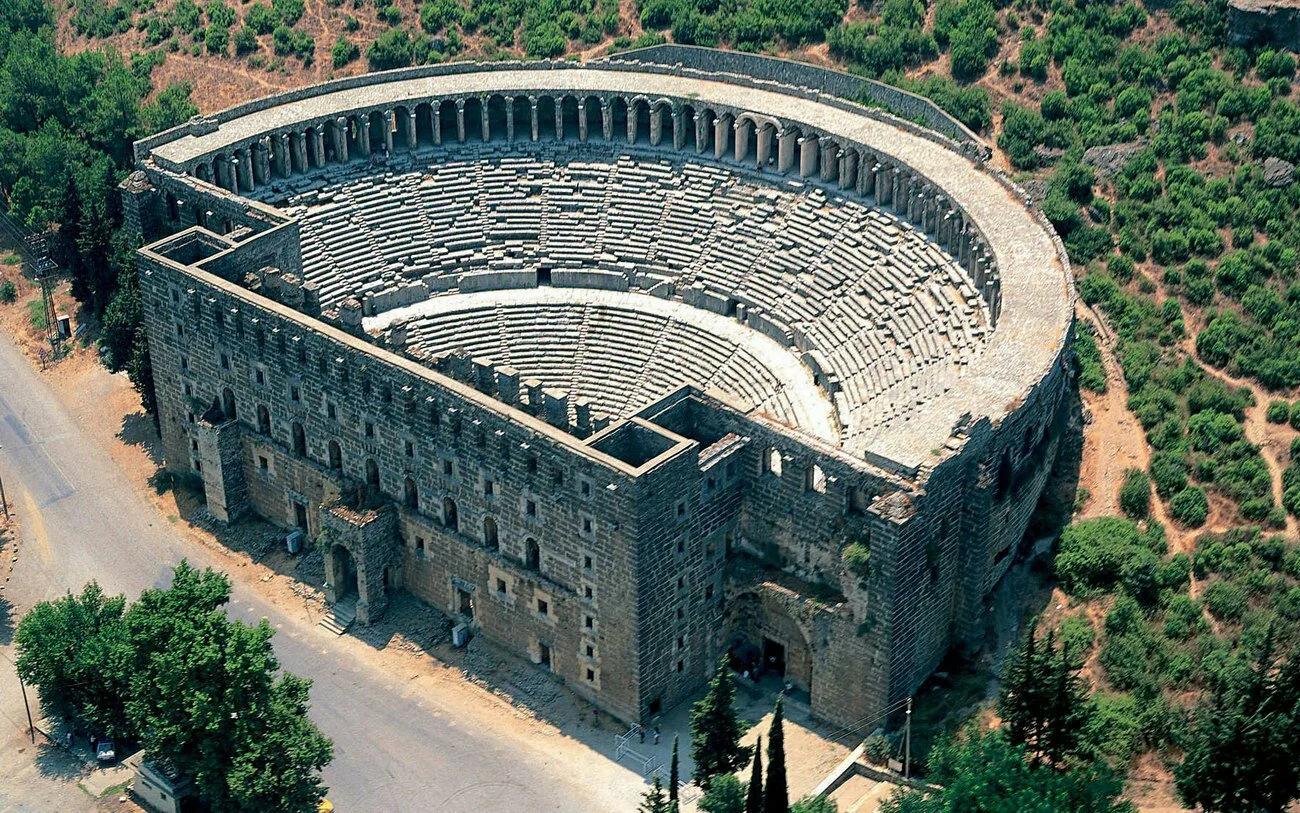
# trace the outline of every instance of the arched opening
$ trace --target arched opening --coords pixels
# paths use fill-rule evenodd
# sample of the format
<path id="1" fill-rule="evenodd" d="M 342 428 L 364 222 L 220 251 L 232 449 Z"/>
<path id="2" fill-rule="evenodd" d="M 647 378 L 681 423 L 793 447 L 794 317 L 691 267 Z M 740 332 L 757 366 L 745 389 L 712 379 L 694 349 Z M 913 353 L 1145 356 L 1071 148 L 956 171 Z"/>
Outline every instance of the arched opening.
<path id="1" fill-rule="evenodd" d="M 818 464 L 814 464 L 805 469 L 805 491 L 810 491 L 818 493 L 825 493 L 826 489 L 826 478 L 823 470 Z"/>
<path id="2" fill-rule="evenodd" d="M 360 149 L 360 144 L 361 130 L 359 116 L 354 115 L 346 117 L 345 126 L 345 137 L 347 141 L 349 158 L 355 158 L 361 154 Z"/>
<path id="3" fill-rule="evenodd" d="M 413 479 L 409 477 L 405 477 L 403 486 L 404 498 L 404 506 L 413 511 L 418 511 L 420 506 L 418 489 Z"/>
<path id="4" fill-rule="evenodd" d="M 293 422 L 291 428 L 293 454 L 298 457 L 305 457 L 307 454 L 307 445 L 303 426 L 297 422 Z"/>
<path id="5" fill-rule="evenodd" d="M 483 104 L 481 99 L 477 97 L 471 97 L 465 100 L 464 112 L 466 141 L 483 141 L 482 122 Z"/>
<path id="6" fill-rule="evenodd" d="M 504 141 L 508 139 L 507 114 L 508 103 L 505 97 L 495 93 L 488 98 L 488 116 L 490 135 L 490 141 Z M 514 125 L 518 127 L 518 120 Z"/>
<path id="7" fill-rule="evenodd" d="M 390 119 L 383 111 L 372 111 L 369 115 L 369 145 L 372 153 L 380 153 L 385 148 L 387 143 L 386 138 L 392 127 Z"/>
<path id="8" fill-rule="evenodd" d="M 746 592 L 727 602 L 724 612 L 724 621 L 733 666 L 741 670 L 748 670 L 754 679 L 779 691 L 788 680 L 795 689 L 812 693 L 813 669 L 810 635 L 790 613 L 775 594 Z"/>
<path id="9" fill-rule="evenodd" d="M 499 542 L 498 527 L 494 518 L 490 516 L 485 516 L 483 522 L 483 541 L 485 546 L 488 550 L 495 551 L 499 549 Z"/>
<path id="10" fill-rule="evenodd" d="M 518 141 L 527 141 L 531 139 L 531 102 L 527 96 L 517 96 L 510 100 L 510 104 L 513 110 L 514 128 L 514 139 Z"/>
<path id="11" fill-rule="evenodd" d="M 538 130 L 539 140 L 547 141 L 556 139 L 556 103 L 554 98 L 550 96 L 540 96 L 538 100 L 537 110 L 538 120 Z"/>
<path id="12" fill-rule="evenodd" d="M 563 140 L 580 141 L 579 112 L 580 102 L 575 96 L 566 96 L 561 99 L 562 133 Z"/>
<path id="13" fill-rule="evenodd" d="M 629 114 L 628 101 L 622 97 L 615 97 L 612 101 L 610 109 L 611 121 L 610 139 L 616 142 L 626 141 L 627 135 L 627 122 Z"/>
<path id="14" fill-rule="evenodd" d="M 429 103 L 421 103 L 416 106 L 416 133 L 418 146 L 433 145 L 433 106 Z"/>
<path id="15" fill-rule="evenodd" d="M 680 125 L 683 131 L 680 137 L 683 150 L 693 150 L 695 147 L 695 125 L 696 109 L 691 105 L 684 105 L 681 109 L 681 114 L 677 121 Z"/>
<path id="16" fill-rule="evenodd" d="M 307 128 L 305 132 L 304 150 L 303 151 L 304 169 L 317 168 L 321 166 L 320 160 L 324 156 L 318 156 L 315 149 L 315 145 L 317 141 L 318 128 L 314 126 Z"/>
<path id="17" fill-rule="evenodd" d="M 650 110 L 648 102 L 644 99 L 634 99 L 629 108 L 629 116 L 635 118 L 635 135 L 632 141 L 639 144 L 648 143 L 650 135 Z"/>
<path id="18" fill-rule="evenodd" d="M 449 496 L 443 498 L 443 513 L 442 520 L 444 528 L 450 531 L 459 532 L 458 514 L 457 507 L 455 500 Z"/>
<path id="19" fill-rule="evenodd" d="M 258 433 L 269 435 L 271 431 L 271 426 L 269 412 L 266 406 L 259 404 L 256 411 Z"/>
<path id="20" fill-rule="evenodd" d="M 365 481 L 367 486 L 374 491 L 378 491 L 380 487 L 380 476 L 378 464 L 373 458 L 367 458 L 365 465 Z"/>
<path id="21" fill-rule="evenodd" d="M 585 108 L 588 130 L 587 139 L 603 139 L 603 124 L 600 101 L 599 97 L 589 96 L 582 100 L 582 104 Z"/>
<path id="22" fill-rule="evenodd" d="M 328 467 L 332 470 L 341 471 L 343 467 L 343 461 L 340 444 L 335 440 L 330 440 L 328 446 Z"/>
<path id="23" fill-rule="evenodd" d="M 525 555 L 524 564 L 527 569 L 534 571 L 540 571 L 540 546 L 534 538 L 530 537 L 525 540 Z"/>
<path id="24" fill-rule="evenodd" d="M 179 217 L 179 212 L 178 201 L 174 195 L 169 192 L 165 194 L 167 217 L 171 223 L 175 223 Z"/>
<path id="25" fill-rule="evenodd" d="M 412 113 L 410 108 L 398 105 L 392 112 L 393 118 L 394 148 L 408 148 L 408 128 L 414 128 L 414 124 L 411 119 Z"/>
<path id="26" fill-rule="evenodd" d="M 235 397 L 232 388 L 226 387 L 222 392 L 221 408 L 225 419 L 229 421 L 237 420 Z"/>
<path id="27" fill-rule="evenodd" d="M 342 545 L 335 545 L 332 550 L 332 556 L 334 564 L 334 582 L 336 602 L 358 595 L 358 576 L 355 561 L 350 551 Z"/>
<path id="28" fill-rule="evenodd" d="M 776 168 L 778 159 L 779 147 L 777 135 L 779 130 L 770 122 L 766 122 L 756 129 L 756 136 L 754 148 L 754 155 L 760 169 Z M 767 153 L 763 160 L 759 161 L 757 145 L 760 136 L 765 139 L 767 144 Z"/>
<path id="29" fill-rule="evenodd" d="M 450 99 L 443 99 L 439 104 L 439 123 L 441 142 L 443 145 L 458 143 L 458 132 L 457 128 L 458 114 L 455 102 Z"/>

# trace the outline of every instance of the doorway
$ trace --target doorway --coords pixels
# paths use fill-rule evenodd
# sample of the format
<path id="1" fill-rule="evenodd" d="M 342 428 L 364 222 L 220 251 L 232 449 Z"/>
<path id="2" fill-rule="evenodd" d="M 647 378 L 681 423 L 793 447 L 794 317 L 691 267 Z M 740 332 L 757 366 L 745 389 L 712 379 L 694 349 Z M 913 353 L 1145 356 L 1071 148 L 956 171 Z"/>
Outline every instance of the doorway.
<path id="1" fill-rule="evenodd" d="M 474 617 L 474 608 L 473 597 L 470 591 L 459 588 L 456 589 L 457 594 L 458 612 L 462 616 L 468 621 L 473 621 Z"/>
<path id="2" fill-rule="evenodd" d="M 774 672 L 779 676 L 784 677 L 786 669 L 786 653 L 784 645 L 764 636 L 762 651 L 764 669 L 769 672 Z"/>
<path id="3" fill-rule="evenodd" d="M 294 502 L 295 523 L 296 527 L 303 531 L 304 535 L 309 533 L 307 506 L 300 502 Z"/>
<path id="4" fill-rule="evenodd" d="M 545 668 L 550 669 L 551 667 L 551 647 L 544 643 L 539 643 L 539 664 Z"/>
<path id="5" fill-rule="evenodd" d="M 358 581 L 356 565 L 352 555 L 348 549 L 341 545 L 335 545 L 333 559 L 334 557 L 336 580 L 336 594 L 339 600 L 358 594 Z"/>

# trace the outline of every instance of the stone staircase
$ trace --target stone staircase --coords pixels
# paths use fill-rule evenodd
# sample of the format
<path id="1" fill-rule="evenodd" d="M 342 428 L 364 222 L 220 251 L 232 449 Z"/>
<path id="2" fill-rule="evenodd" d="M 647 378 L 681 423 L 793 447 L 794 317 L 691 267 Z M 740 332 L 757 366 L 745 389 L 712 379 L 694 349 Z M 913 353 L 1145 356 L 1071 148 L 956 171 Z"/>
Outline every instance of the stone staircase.
<path id="1" fill-rule="evenodd" d="M 356 619 L 356 596 L 349 596 L 332 605 L 319 622 L 320 626 L 336 635 L 342 635 L 350 624 Z"/>

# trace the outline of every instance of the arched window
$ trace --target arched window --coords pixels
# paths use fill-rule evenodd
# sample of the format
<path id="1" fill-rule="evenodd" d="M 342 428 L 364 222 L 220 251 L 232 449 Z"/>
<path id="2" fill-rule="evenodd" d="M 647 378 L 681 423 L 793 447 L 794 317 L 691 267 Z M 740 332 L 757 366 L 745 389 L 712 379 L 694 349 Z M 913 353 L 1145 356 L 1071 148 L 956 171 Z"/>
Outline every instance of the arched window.
<path id="1" fill-rule="evenodd" d="M 328 446 L 328 465 L 330 469 L 341 471 L 343 467 L 343 462 L 340 444 L 335 440 L 330 440 Z"/>
<path id="2" fill-rule="evenodd" d="M 259 404 L 257 408 L 257 427 L 259 432 L 263 434 L 269 435 L 271 431 L 271 426 L 269 412 L 266 406 Z"/>
<path id="3" fill-rule="evenodd" d="M 373 489 L 378 490 L 380 487 L 380 477 L 378 465 L 373 458 L 366 459 L 366 484 Z"/>
<path id="4" fill-rule="evenodd" d="M 415 511 L 419 511 L 419 497 L 418 490 L 415 483 L 412 478 L 408 477 L 404 481 L 404 503 L 407 508 Z"/>
<path id="5" fill-rule="evenodd" d="M 299 422 L 293 422 L 291 427 L 292 435 L 292 442 L 293 454 L 298 457 L 303 457 L 307 455 L 307 446 L 305 436 L 305 432 L 302 426 Z"/>
<path id="6" fill-rule="evenodd" d="M 457 506 L 453 498 L 449 497 L 444 497 L 443 504 L 443 524 L 446 529 L 453 531 L 459 531 Z"/>
<path id="7" fill-rule="evenodd" d="M 805 491 L 811 491 L 819 493 L 825 493 L 826 489 L 826 478 L 824 472 L 818 464 L 813 464 L 805 470 Z"/>
<path id="8" fill-rule="evenodd" d="M 494 551 L 498 550 L 499 546 L 498 526 L 494 518 L 490 516 L 485 516 L 483 522 L 483 539 L 485 547 L 490 550 Z"/>
<path id="9" fill-rule="evenodd" d="M 222 400 L 221 405 L 224 416 L 227 420 L 235 420 L 237 416 L 236 411 L 236 407 L 234 394 L 231 388 L 227 387 L 222 390 Z"/>
<path id="10" fill-rule="evenodd" d="M 534 539 L 530 537 L 525 541 L 525 567 L 530 570 L 537 571 L 540 569 L 540 550 L 538 542 Z"/>

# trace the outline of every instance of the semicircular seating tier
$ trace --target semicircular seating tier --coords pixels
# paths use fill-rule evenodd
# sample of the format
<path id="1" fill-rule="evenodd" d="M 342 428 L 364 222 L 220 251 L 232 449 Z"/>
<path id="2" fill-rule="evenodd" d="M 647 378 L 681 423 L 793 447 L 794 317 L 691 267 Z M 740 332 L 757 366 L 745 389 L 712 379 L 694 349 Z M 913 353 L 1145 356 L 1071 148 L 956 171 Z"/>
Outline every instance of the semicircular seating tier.
<path id="1" fill-rule="evenodd" d="M 351 296 L 363 301 L 371 315 L 433 296 L 535 285 L 540 270 L 552 285 L 639 290 L 733 316 L 798 352 L 834 404 L 845 445 L 950 387 L 981 351 L 990 332 L 988 306 L 955 259 L 913 226 L 890 213 L 805 180 L 766 176 L 741 166 L 661 150 L 569 143 L 459 146 L 416 153 L 382 171 L 360 163 L 302 192 L 283 188 L 276 202 L 301 221 L 304 273 L 318 288 L 322 308 L 330 309 Z M 769 409 L 779 401 L 779 392 L 732 392 Z M 642 402 L 640 389 L 625 400 L 617 415 Z M 562 365 L 552 365 L 550 377 L 563 377 Z"/>

